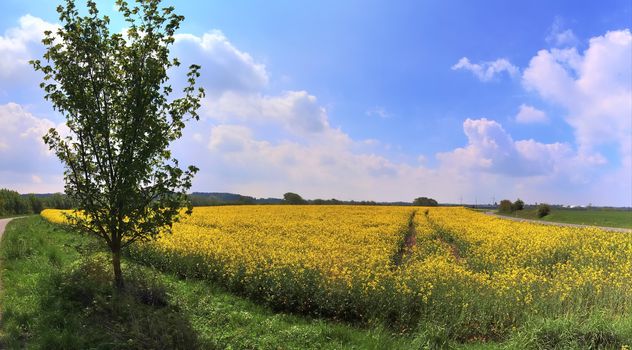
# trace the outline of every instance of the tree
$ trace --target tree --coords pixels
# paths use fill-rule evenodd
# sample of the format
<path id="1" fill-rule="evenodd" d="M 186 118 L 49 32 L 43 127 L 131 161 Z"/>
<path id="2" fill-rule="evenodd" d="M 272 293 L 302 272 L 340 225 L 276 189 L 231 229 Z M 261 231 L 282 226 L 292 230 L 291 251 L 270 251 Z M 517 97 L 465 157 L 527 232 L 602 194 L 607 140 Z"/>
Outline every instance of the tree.
<path id="1" fill-rule="evenodd" d="M 31 202 L 27 198 L 21 195 L 17 192 L 12 190 L 6 189 L 0 189 L 0 215 L 11 215 L 28 214 L 34 212 L 32 211 Z"/>
<path id="2" fill-rule="evenodd" d="M 540 218 L 549 215 L 551 210 L 549 205 L 544 203 L 542 203 L 538 205 L 537 212 L 537 216 Z"/>
<path id="3" fill-rule="evenodd" d="M 295 193 L 289 192 L 284 194 L 284 201 L 288 204 L 296 205 L 299 204 L 306 204 L 306 201 L 299 195 Z"/>
<path id="4" fill-rule="evenodd" d="M 35 214 L 38 214 L 44 209 L 43 202 L 33 194 L 28 195 L 28 199 L 30 206 L 31 211 Z"/>
<path id="5" fill-rule="evenodd" d="M 192 213 L 186 194 L 197 168 L 192 165 L 183 171 L 169 149 L 169 144 L 180 137 L 186 121 L 199 119 L 196 112 L 204 95 L 203 89 L 196 87 L 200 66 L 190 65 L 182 95 L 176 98 L 170 96 L 173 90 L 169 84 L 168 69 L 180 64 L 176 58 L 169 57 L 170 46 L 174 43 L 174 33 L 185 18 L 174 13 L 174 7 L 160 8 L 160 0 L 143 0 L 131 8 L 125 0 L 117 0 L 116 4 L 128 27 L 125 33 L 110 33 L 108 16 L 101 16 L 94 1 L 86 1 L 88 14 L 81 16 L 73 0 L 68 0 L 56 9 L 62 26 L 54 33 L 47 31 L 42 42 L 46 46 L 45 63 L 38 60 L 30 61 L 35 69 L 44 73 L 44 81 L 40 84 L 53 107 L 65 116 L 69 134 L 63 135 L 51 128 L 43 139 L 64 164 L 65 191 L 79 210 L 76 215 L 68 215 L 69 223 L 80 230 L 103 239 L 111 251 L 115 286 L 120 289 L 124 286 L 120 262 L 121 250 L 133 243 L 152 239 L 162 232 L 169 233 L 180 216 L 181 208 L 187 207 L 186 214 Z"/>
<path id="6" fill-rule="evenodd" d="M 418 206 L 438 206 L 438 202 L 434 199 L 425 197 L 419 197 L 415 199 L 414 198 L 413 205 Z"/>
<path id="7" fill-rule="evenodd" d="M 511 201 L 507 199 L 504 199 L 503 201 L 502 199 L 499 205 L 499 212 L 505 213 L 509 213 L 513 212 L 513 205 Z"/>
<path id="8" fill-rule="evenodd" d="M 523 210 L 524 208 L 524 202 L 520 199 L 518 198 L 512 205 L 513 211 Z"/>
<path id="9" fill-rule="evenodd" d="M 69 209 L 75 207 L 71 200 L 66 194 L 55 193 L 45 199 L 45 206 L 50 208 L 61 209 Z"/>

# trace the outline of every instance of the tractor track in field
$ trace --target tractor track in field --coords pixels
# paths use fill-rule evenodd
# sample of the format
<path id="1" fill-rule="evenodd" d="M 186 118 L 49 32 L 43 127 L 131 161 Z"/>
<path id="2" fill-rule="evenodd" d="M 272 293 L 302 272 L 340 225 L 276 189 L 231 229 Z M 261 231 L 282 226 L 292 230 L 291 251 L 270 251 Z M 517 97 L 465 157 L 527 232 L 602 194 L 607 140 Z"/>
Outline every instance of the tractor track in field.
<path id="1" fill-rule="evenodd" d="M 461 263 L 463 259 L 461 250 L 454 241 L 452 234 L 448 232 L 443 228 L 437 224 L 428 217 L 428 213 L 426 210 L 425 214 L 429 224 L 432 228 L 435 236 L 438 241 L 445 246 L 446 246 L 450 253 L 455 259 L 457 263 Z"/>
<path id="2" fill-rule="evenodd" d="M 413 210 L 409 218 L 406 233 L 402 242 L 398 250 L 393 258 L 394 267 L 395 269 L 403 265 L 407 259 L 406 258 L 410 255 L 413 248 L 416 244 L 417 240 L 416 236 L 416 232 L 414 222 L 415 215 L 417 214 L 417 210 Z"/>

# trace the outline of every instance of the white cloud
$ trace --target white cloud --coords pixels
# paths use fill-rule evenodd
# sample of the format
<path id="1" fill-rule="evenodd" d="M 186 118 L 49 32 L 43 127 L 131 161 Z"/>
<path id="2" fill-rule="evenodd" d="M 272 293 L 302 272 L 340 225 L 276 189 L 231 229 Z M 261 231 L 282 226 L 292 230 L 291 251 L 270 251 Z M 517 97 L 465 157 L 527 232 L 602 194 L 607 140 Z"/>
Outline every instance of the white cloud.
<path id="1" fill-rule="evenodd" d="M 544 144 L 531 140 L 514 141 L 499 123 L 485 118 L 479 119 L 467 119 L 463 125 L 463 130 L 468 139 L 468 145 L 462 148 L 458 148 L 450 152 L 438 153 L 437 157 L 445 168 L 473 170 L 505 175 L 515 177 L 550 175 L 557 171 L 561 162 L 572 154 L 570 145 L 558 143 L 550 144 Z"/>
<path id="2" fill-rule="evenodd" d="M 35 146 L 43 154 L 47 153 L 46 148 L 41 138 L 50 128 L 56 125 L 49 120 L 37 118 L 27 111 L 21 105 L 14 103 L 9 103 L 4 105 L 0 105 L 0 125 L 2 125 L 2 131 L 0 134 L 0 143 L 4 145 L 2 149 L 3 152 L 18 154 L 24 150 L 23 146 L 31 145 Z M 27 147 L 27 149 L 31 149 L 35 147 Z"/>
<path id="3" fill-rule="evenodd" d="M 209 150 L 216 152 L 220 152 L 225 154 L 243 152 L 256 147 L 256 144 L 252 141 L 252 133 L 250 129 L 244 126 L 236 125 L 219 125 L 212 128 L 208 145 Z"/>
<path id="4" fill-rule="evenodd" d="M 264 96 L 260 94 L 250 94 L 227 92 L 216 98 L 207 98 L 204 103 L 204 115 L 221 122 L 232 121 L 249 122 L 257 124 L 278 123 L 288 131 L 301 135 L 315 134 L 327 132 L 331 130 L 326 109 L 318 104 L 317 98 L 305 91 L 287 91 L 277 96 Z"/>
<path id="5" fill-rule="evenodd" d="M 202 66 L 202 75 L 198 83 L 206 89 L 209 94 L 220 94 L 227 91 L 246 92 L 258 91 L 265 87 L 268 82 L 269 78 L 264 64 L 258 63 L 248 53 L 238 50 L 226 37 L 221 31 L 214 30 L 199 36 L 188 34 L 175 34 L 174 56 L 182 58 L 184 67 L 188 67 L 192 62 Z"/>
<path id="6" fill-rule="evenodd" d="M 537 123 L 548 123 L 549 119 L 545 112 L 539 110 L 534 107 L 524 104 L 520 106 L 519 111 L 515 118 L 518 123 L 526 124 Z"/>
<path id="7" fill-rule="evenodd" d="M 458 202 L 461 195 L 466 203 L 491 202 L 493 196 L 512 198 L 521 197 L 529 202 L 542 201 L 584 204 L 590 202 L 605 204 L 625 198 L 625 194 L 609 195 L 605 197 L 603 187 L 598 191 L 590 186 L 579 192 L 573 190 L 594 183 L 593 179 L 573 174 L 577 173 L 585 175 L 588 164 L 575 153 L 569 145 L 560 143 L 546 144 L 531 140 L 515 140 L 496 122 L 484 119 L 464 121 L 463 129 L 469 140 L 467 146 L 436 155 L 440 165 L 433 168 L 425 166 L 426 158 L 421 156 L 412 164 L 394 161 L 378 154 L 354 149 L 355 141 L 330 139 L 326 142 L 304 144 L 294 141 L 272 141 L 256 137 L 255 130 L 244 125 L 222 124 L 211 127 L 203 140 L 196 141 L 199 154 L 193 158 L 201 169 L 193 185 L 200 190 L 223 190 L 263 197 L 279 197 L 290 189 L 297 191 L 306 198 L 319 198 L 397 200 L 408 200 L 421 195 L 431 196 L 442 201 Z M 195 144 L 182 147 L 181 152 L 190 152 L 196 149 Z"/>
<path id="8" fill-rule="evenodd" d="M 35 76 L 33 70 L 28 63 L 29 60 L 40 56 L 43 49 L 41 41 L 44 36 L 44 31 L 49 30 L 54 31 L 58 26 L 28 14 L 19 18 L 19 27 L 14 27 L 7 30 L 4 36 L 0 36 L 0 80 L 8 82 L 12 84 L 23 81 L 31 81 Z"/>
<path id="9" fill-rule="evenodd" d="M 488 62 L 483 62 L 479 64 L 471 63 L 467 57 L 462 57 L 456 64 L 451 67 L 452 70 L 456 70 L 463 69 L 471 72 L 480 80 L 484 82 L 490 81 L 495 77 L 505 71 L 510 76 L 516 76 L 519 72 L 519 68 L 511 64 L 508 60 L 503 58 Z"/>
<path id="10" fill-rule="evenodd" d="M 57 192 L 63 188 L 59 176 L 62 172 L 60 164 L 43 142 L 42 137 L 50 128 L 56 126 L 52 121 L 34 116 L 20 105 L 13 103 L 0 105 L 0 145 L 0 187 L 7 187 L 25 191 L 32 191 L 36 188 L 43 189 L 57 188 Z M 43 179 L 54 179 L 55 183 L 49 183 Z"/>
<path id="11" fill-rule="evenodd" d="M 552 25 L 546 38 L 545 37 L 546 42 L 552 45 L 559 47 L 567 47 L 576 46 L 579 42 L 578 38 L 575 35 L 571 29 L 566 29 L 564 26 L 563 21 L 560 17 L 556 17 Z"/>
<path id="12" fill-rule="evenodd" d="M 439 189 L 446 186 L 438 186 L 433 181 L 444 181 L 429 170 L 419 166 L 412 166 L 402 163 L 395 163 L 385 157 L 371 153 L 355 151 L 355 143 L 344 137 L 338 137 L 334 134 L 326 134 L 314 142 L 308 143 L 287 140 L 273 141 L 257 138 L 253 129 L 243 125 L 221 124 L 212 127 L 206 139 L 203 143 L 206 147 L 205 157 L 197 157 L 201 170 L 194 185 L 208 189 L 218 185 L 225 190 L 251 194 L 260 197 L 279 196 L 293 188 L 307 198 L 330 198 L 363 200 L 370 199 L 397 200 L 410 197 L 418 191 L 436 196 L 443 196 Z M 182 152 L 191 146 L 181 147 Z M 430 177 L 435 185 L 429 183 Z"/>
<path id="13" fill-rule="evenodd" d="M 563 49 L 541 50 L 530 62 L 522 77 L 524 86 L 529 90 L 534 91 L 545 99 L 560 105 L 567 110 L 566 121 L 575 129 L 576 141 L 582 153 L 595 153 L 600 145 L 616 144 L 626 163 L 630 162 L 632 149 L 632 63 L 632 35 L 628 29 L 608 32 L 602 36 L 592 38 L 587 49 L 581 54 L 575 49 Z"/>

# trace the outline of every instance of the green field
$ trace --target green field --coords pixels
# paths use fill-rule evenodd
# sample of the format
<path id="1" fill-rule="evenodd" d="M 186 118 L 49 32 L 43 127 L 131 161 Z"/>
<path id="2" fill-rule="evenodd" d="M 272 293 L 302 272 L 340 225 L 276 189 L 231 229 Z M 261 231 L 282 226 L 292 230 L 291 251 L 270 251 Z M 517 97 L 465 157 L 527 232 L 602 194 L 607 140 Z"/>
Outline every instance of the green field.
<path id="1" fill-rule="evenodd" d="M 544 221 L 598 226 L 622 228 L 628 228 L 632 229 L 632 210 L 600 209 L 565 209 L 551 208 L 551 213 L 543 218 L 537 218 L 537 208 L 528 208 L 526 209 L 509 214 L 498 213 L 498 214 L 527 219 L 540 220 Z"/>

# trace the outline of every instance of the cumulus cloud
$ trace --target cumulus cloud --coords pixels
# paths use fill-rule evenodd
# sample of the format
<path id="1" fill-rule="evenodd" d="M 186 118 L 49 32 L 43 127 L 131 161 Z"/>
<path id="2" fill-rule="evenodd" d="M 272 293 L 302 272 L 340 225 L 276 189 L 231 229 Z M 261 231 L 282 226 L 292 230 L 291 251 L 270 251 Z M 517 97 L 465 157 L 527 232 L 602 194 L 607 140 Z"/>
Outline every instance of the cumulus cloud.
<path id="1" fill-rule="evenodd" d="M 244 126 L 238 125 L 219 125 L 212 128 L 210 135 L 210 140 L 207 148 L 213 152 L 220 152 L 226 154 L 244 152 L 256 147 L 256 143 L 252 141 L 252 133 L 250 129 Z"/>
<path id="2" fill-rule="evenodd" d="M 3 151 L 18 154 L 24 149 L 23 146 L 30 144 L 36 145 L 42 155 L 46 153 L 46 148 L 41 138 L 50 128 L 55 126 L 51 120 L 37 118 L 27 111 L 21 105 L 14 103 L 0 105 L 0 123 L 3 127 L 0 137 L 0 141 L 3 145 Z M 26 149 L 31 149 L 34 147 L 29 147 Z"/>
<path id="3" fill-rule="evenodd" d="M 614 144 L 618 146 L 620 154 L 625 158 L 626 163 L 631 160 L 632 144 L 632 79 L 632 37 L 630 30 L 609 31 L 604 35 L 590 39 L 589 47 L 581 54 L 575 48 L 565 49 L 540 50 L 531 60 L 522 77 L 523 84 L 527 89 L 535 92 L 545 99 L 563 107 L 568 111 L 565 119 L 574 129 L 577 143 L 583 153 L 596 152 L 600 145 Z"/>
<path id="4" fill-rule="evenodd" d="M 8 29 L 3 36 L 0 36 L 0 80 L 13 83 L 12 84 L 26 80 L 30 81 L 35 76 L 31 67 L 29 66 L 28 61 L 41 55 L 43 48 L 41 41 L 44 36 L 44 31 L 49 30 L 54 31 L 58 26 L 28 14 L 19 18 L 19 26 Z"/>
<path id="5" fill-rule="evenodd" d="M 229 124 L 219 124 L 211 127 L 208 133 L 201 140 L 193 141 L 200 147 L 204 147 L 204 157 L 199 157 L 199 166 L 201 170 L 195 184 L 202 184 L 206 188 L 218 186 L 226 190 L 251 194 L 262 197 L 271 196 L 278 197 L 291 188 L 295 189 L 307 198 L 372 199 L 395 200 L 410 197 L 411 188 L 437 196 L 444 196 L 438 189 L 446 187 L 430 183 L 430 176 L 433 181 L 444 181 L 429 170 L 417 165 L 413 166 L 402 163 L 396 163 L 383 156 L 368 152 L 358 152 L 355 148 L 356 142 L 339 137 L 335 134 L 324 134 L 318 141 L 313 143 L 288 140 L 279 140 L 275 141 L 257 137 L 254 129 L 243 125 Z M 188 145 L 180 148 L 182 150 L 195 148 Z"/>
<path id="6" fill-rule="evenodd" d="M 425 157 L 419 157 L 416 162 L 395 161 L 388 157 L 354 148 L 355 141 L 331 139 L 314 144 L 286 140 L 274 141 L 257 137 L 254 129 L 243 125 L 223 124 L 213 126 L 200 139 L 188 141 L 195 143 L 182 148 L 183 153 L 198 150 L 201 156 L 194 156 L 201 170 L 193 186 L 207 190 L 214 188 L 262 197 L 279 196 L 291 187 L 307 198 L 319 198 L 399 200 L 411 200 L 414 193 L 427 195 L 443 201 L 458 202 L 461 196 L 466 203 L 491 201 L 494 195 L 514 198 L 518 196 L 528 201 L 547 201 L 558 203 L 562 197 L 566 203 L 585 204 L 591 201 L 596 204 L 603 198 L 603 186 L 600 193 L 590 187 L 579 193 L 573 192 L 573 186 L 585 186 L 587 180 L 582 177 L 573 178 L 575 172 L 585 174 L 581 161 L 570 145 L 559 143 L 546 144 L 531 140 L 514 140 L 497 122 L 483 118 L 464 121 L 463 130 L 468 137 L 468 145 L 450 152 L 436 154 L 439 166 L 427 167 Z"/>
<path id="7" fill-rule="evenodd" d="M 438 153 L 437 157 L 441 162 L 443 167 L 476 170 L 516 177 L 543 175 L 549 175 L 555 172 L 561 161 L 568 158 L 572 153 L 569 145 L 560 143 L 544 144 L 531 140 L 514 141 L 501 125 L 495 121 L 483 118 L 479 119 L 467 119 L 462 126 L 468 140 L 467 146 L 443 153 Z"/>
<path id="8" fill-rule="evenodd" d="M 537 123 L 545 123 L 549 121 L 547 114 L 543 111 L 539 110 L 534 107 L 524 104 L 519 107 L 519 111 L 515 118 L 518 123 L 526 124 Z"/>
<path id="9" fill-rule="evenodd" d="M 467 57 L 462 57 L 456 64 L 451 67 L 452 70 L 458 70 L 463 69 L 471 72 L 480 80 L 484 82 L 490 81 L 495 77 L 499 75 L 503 72 L 505 72 L 510 76 L 515 76 L 519 73 L 519 69 L 508 61 L 507 59 L 502 58 L 489 62 L 484 62 L 477 64 L 475 63 L 471 63 Z"/>
<path id="10" fill-rule="evenodd" d="M 238 50 L 226 37 L 220 30 L 213 30 L 200 36 L 189 34 L 176 34 L 173 53 L 177 57 L 182 58 L 185 67 L 193 62 L 202 66 L 202 76 L 198 83 L 206 89 L 210 94 L 220 94 L 227 91 L 244 92 L 258 91 L 265 87 L 268 82 L 269 78 L 264 64 L 256 62 L 248 53 Z"/>
<path id="11" fill-rule="evenodd" d="M 572 30 L 564 27 L 564 23 L 561 17 L 556 17 L 552 25 L 546 38 L 545 37 L 546 42 L 552 45 L 559 47 L 569 47 L 576 46 L 579 42 L 578 38 L 575 35 Z"/>
<path id="12" fill-rule="evenodd" d="M 0 187 L 8 187 L 31 192 L 35 189 L 49 189 L 54 188 L 58 191 L 63 189 L 60 179 L 62 170 L 58 160 L 49 152 L 41 137 L 52 127 L 56 127 L 54 123 L 47 119 L 37 117 L 26 110 L 20 105 L 13 103 L 0 105 L 0 124 L 2 128 L 0 134 Z M 45 179 L 54 179 L 53 183 L 45 183 Z"/>
<path id="13" fill-rule="evenodd" d="M 315 134 L 331 131 L 326 109 L 319 104 L 316 97 L 305 91 L 286 91 L 279 95 L 273 96 L 266 96 L 259 94 L 248 94 L 227 92 L 216 98 L 207 98 L 204 103 L 204 115 L 216 120 L 224 122 L 231 121 L 250 122 L 256 124 L 264 124 L 275 123 L 280 125 L 288 131 L 302 135 Z"/>

